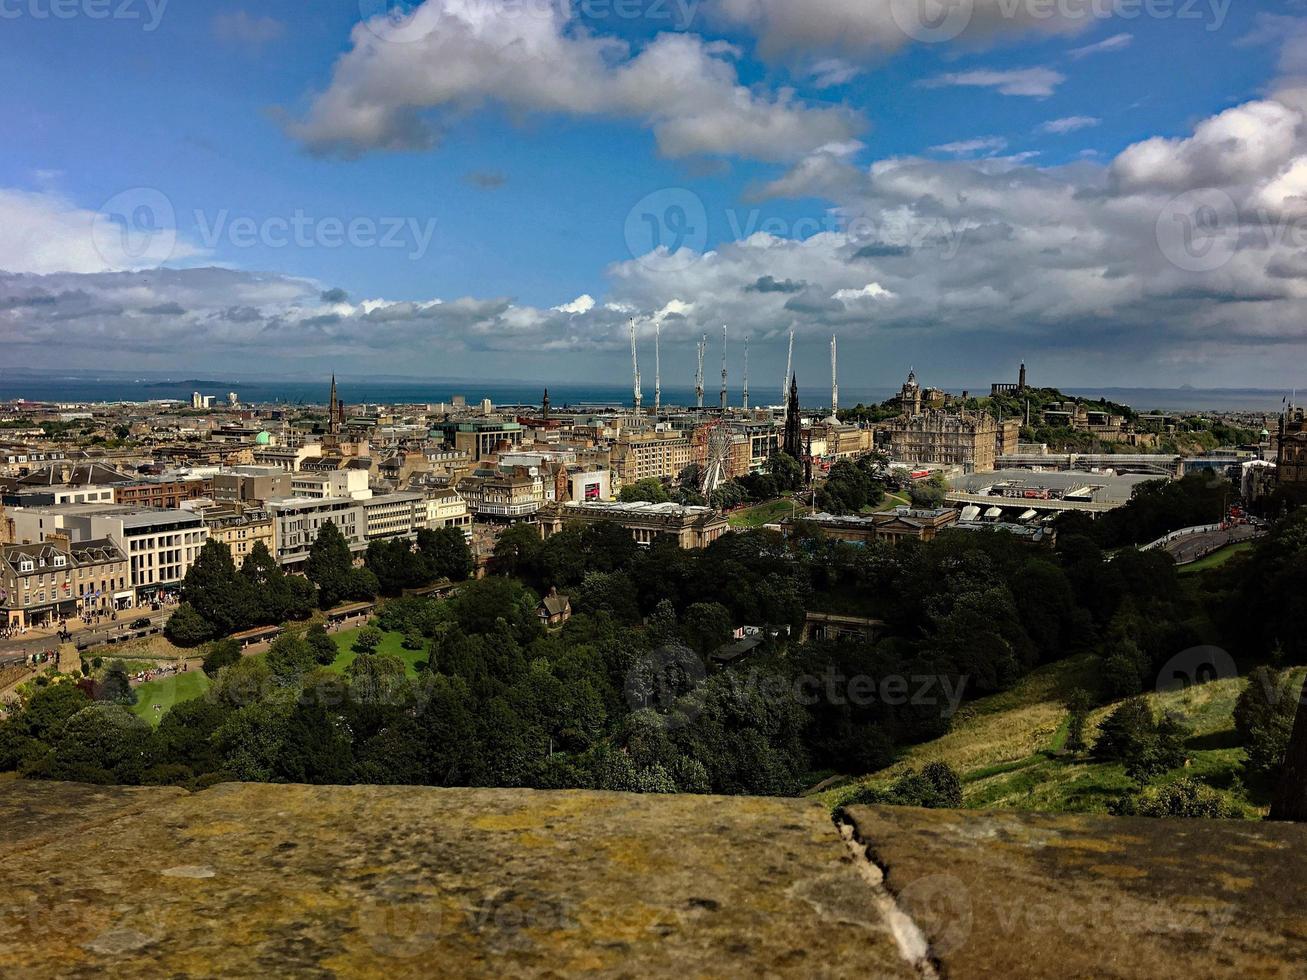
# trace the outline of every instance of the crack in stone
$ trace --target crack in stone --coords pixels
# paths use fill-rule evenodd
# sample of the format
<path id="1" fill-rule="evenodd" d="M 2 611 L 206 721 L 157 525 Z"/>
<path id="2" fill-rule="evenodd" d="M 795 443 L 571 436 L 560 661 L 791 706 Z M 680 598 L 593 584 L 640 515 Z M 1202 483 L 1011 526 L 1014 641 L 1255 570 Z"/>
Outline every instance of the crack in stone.
<path id="1" fill-rule="evenodd" d="M 941 965 L 932 953 L 929 942 L 921 928 L 899 904 L 885 882 L 884 870 L 875 860 L 867 843 L 861 839 L 855 826 L 841 814 L 837 814 L 834 821 L 843 841 L 853 857 L 855 870 L 870 887 L 876 908 L 893 936 L 901 955 L 922 980 L 943 980 L 944 973 Z"/>

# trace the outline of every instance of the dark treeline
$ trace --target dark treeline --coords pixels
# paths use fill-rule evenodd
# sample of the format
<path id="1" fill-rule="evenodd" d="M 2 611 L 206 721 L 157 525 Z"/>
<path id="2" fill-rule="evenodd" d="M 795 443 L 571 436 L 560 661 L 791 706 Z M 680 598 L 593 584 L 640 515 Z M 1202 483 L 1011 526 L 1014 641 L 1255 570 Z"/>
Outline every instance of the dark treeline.
<path id="1" fill-rule="evenodd" d="M 636 547 L 629 534 L 611 525 L 571 528 L 543 542 L 531 526 L 505 531 L 495 552 L 496 575 L 465 584 L 452 599 L 399 598 L 383 603 L 375 624 L 424 654 L 414 676 L 398 658 L 377 652 L 373 633 L 344 673 L 328 670 L 334 650 L 320 627 L 290 629 L 265 655 L 240 659 L 221 643 L 208 651 L 214 683 L 205 697 L 173 707 L 153 732 L 117 701 L 69 684 L 46 684 L 0 730 L 0 766 L 31 777 L 202 785 L 222 779 L 597 788 L 646 791 L 794 794 L 821 772 L 869 772 L 892 762 L 901 747 L 946 733 L 959 700 L 1003 690 L 1038 665 L 1086 651 L 1099 659 L 1087 705 L 1152 689 L 1164 663 L 1198 644 L 1221 642 L 1250 660 L 1302 662 L 1307 608 L 1306 513 L 1277 529 L 1254 554 L 1188 586 L 1165 554 L 1125 550 L 1109 556 L 1095 534 L 1064 528 L 1054 549 L 993 532 L 951 531 L 928 543 L 847 547 L 800 528 L 788 541 L 763 530 L 727 535 L 702 552 Z M 871 638 L 800 641 L 809 610 L 848 613 L 879 621 Z M 538 612 L 539 598 L 554 589 L 569 597 L 574 614 L 560 629 L 547 631 Z M 724 666 L 717 654 L 741 626 L 756 629 L 757 648 Z M 952 798 L 931 773 L 909 796 Z M 197 585 L 187 601 L 207 610 Z M 331 587 L 349 590 L 351 572 Z"/>

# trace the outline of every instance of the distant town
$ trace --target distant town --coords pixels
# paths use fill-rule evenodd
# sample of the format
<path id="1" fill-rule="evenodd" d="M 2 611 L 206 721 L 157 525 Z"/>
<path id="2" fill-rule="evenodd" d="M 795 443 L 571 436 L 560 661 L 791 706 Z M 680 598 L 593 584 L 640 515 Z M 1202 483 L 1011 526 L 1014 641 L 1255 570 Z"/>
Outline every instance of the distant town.
<path id="1" fill-rule="evenodd" d="M 415 541 L 420 530 L 459 529 L 467 539 L 479 576 L 491 567 L 500 535 L 512 525 L 529 524 L 544 540 L 571 525 L 615 524 L 645 547 L 662 541 L 697 550 L 738 528 L 766 526 L 785 534 L 800 523 L 846 544 L 931 538 L 945 528 L 1005 530 L 1036 541 L 1053 538 L 1059 516 L 1076 511 L 1093 518 L 1126 504 L 1139 483 L 1209 471 L 1231 479 L 1230 515 L 1274 514 L 1307 495 L 1307 425 L 1302 408 L 1287 402 L 1280 416 L 1243 412 L 1190 416 L 1140 413 L 1130 406 L 1070 398 L 1033 380 L 1025 363 L 987 392 L 946 392 L 908 373 L 899 395 L 879 405 L 840 406 L 837 341 L 832 338 L 830 385 L 803 389 L 790 369 L 782 398 L 751 398 L 748 383 L 732 398 L 723 362 L 721 391 L 706 395 L 701 343 L 694 405 L 664 404 L 659 376 L 649 399 L 642 385 L 633 331 L 634 384 L 630 403 L 579 410 L 553 405 L 546 388 L 535 405 L 471 404 L 456 395 L 448 404 L 351 404 L 348 391 L 324 377 L 320 405 L 244 404 L 238 392 L 194 392 L 190 401 L 94 404 L 15 401 L 0 404 L 0 624 L 10 636 L 124 617 L 138 610 L 157 627 L 207 540 L 222 542 L 238 567 L 260 542 L 286 572 L 301 572 L 323 523 L 333 522 L 360 563 L 373 541 Z M 861 472 L 885 491 L 860 494 L 848 474 Z"/>

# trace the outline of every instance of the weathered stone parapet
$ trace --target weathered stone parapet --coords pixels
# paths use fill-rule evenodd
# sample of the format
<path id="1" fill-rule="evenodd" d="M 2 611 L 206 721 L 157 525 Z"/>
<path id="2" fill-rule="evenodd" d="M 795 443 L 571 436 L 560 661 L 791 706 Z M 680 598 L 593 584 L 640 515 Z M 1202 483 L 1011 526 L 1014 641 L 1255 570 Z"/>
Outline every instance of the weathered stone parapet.
<path id="1" fill-rule="evenodd" d="M 381 787 L 317 787 L 227 784 L 200 793 L 10 781 L 0 784 L 0 974 L 7 978 L 313 976 L 395 978 L 445 976 L 801 977 L 1292 976 L 1307 950 L 1305 827 L 1249 823 L 1180 823 L 855 807 L 839 825 L 812 802 L 799 800 Z"/>

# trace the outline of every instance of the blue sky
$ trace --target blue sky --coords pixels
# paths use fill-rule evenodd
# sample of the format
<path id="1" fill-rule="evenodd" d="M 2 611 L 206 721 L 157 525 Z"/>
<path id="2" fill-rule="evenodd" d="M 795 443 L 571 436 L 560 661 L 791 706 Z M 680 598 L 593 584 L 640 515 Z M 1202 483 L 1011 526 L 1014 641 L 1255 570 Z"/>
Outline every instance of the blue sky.
<path id="1" fill-rule="evenodd" d="M 53 362 L 48 338 L 72 330 L 74 366 L 247 365 L 254 350 L 271 370 L 308 374 L 334 364 L 403 373 L 578 380 L 625 372 L 625 322 L 664 329 L 670 371 L 685 371 L 700 332 L 752 335 L 757 372 L 779 371 L 788 331 L 800 334 L 800 366 L 817 371 L 832 333 L 840 334 L 846 370 L 872 384 L 891 383 L 913 362 L 932 382 L 974 385 L 1022 356 L 1065 384 L 1290 384 L 1299 280 L 1296 241 L 1255 250 L 1241 237 L 1231 261 L 1218 269 L 1151 268 L 1149 229 L 1178 193 L 1221 192 L 1244 214 L 1300 157 L 1296 7 L 1292 3 L 1178 5 L 1155 16 L 1078 16 L 1087 4 L 1060 0 L 1061 19 L 1043 17 L 1035 0 L 959 0 L 985 30 L 935 44 L 886 34 L 884 17 L 823 31 L 853 0 L 783 0 L 790 11 L 807 7 L 808 25 L 773 13 L 770 0 L 704 0 L 671 48 L 662 0 L 638 0 L 639 18 L 521 11 L 546 0 L 431 0 L 415 12 L 411 38 L 384 37 L 407 22 L 359 27 L 373 0 L 249 4 L 111 0 L 122 17 L 91 17 L 97 0 L 67 0 L 69 16 L 53 17 L 49 0 L 5 0 L 0 7 L 0 107 L 9 137 L 0 160 L 0 198 L 24 216 L 0 234 L 0 324 L 32 367 Z M 1202 151 L 1195 131 L 1222 112 L 1272 100 L 1286 112 L 1272 122 L 1293 133 L 1250 168 L 1238 155 L 1277 135 L 1244 128 L 1214 147 L 1216 176 L 1195 165 L 1188 181 L 1132 171 L 1131 147 L 1152 140 L 1173 155 L 1160 169 L 1177 175 Z M 176 223 L 166 254 L 110 256 L 86 225 L 144 187 Z M 662 219 L 669 188 L 701 203 L 706 227 L 680 256 L 647 256 L 645 238 L 631 236 L 632 206 L 651 195 Z M 394 246 L 328 244 L 322 223 L 363 222 L 396 232 Z M 961 244 L 943 261 L 926 247 L 933 221 L 955 222 Z M 854 244 L 883 244 L 891 227 L 906 236 L 906 254 L 851 259 Z M 1051 193 L 1053 202 L 1104 198 L 1061 219 L 1030 204 Z M 298 216 L 309 223 L 309 242 L 283 244 L 276 229 Z M 476 23 L 477 52 L 448 38 L 463 23 Z M 758 229 L 769 233 L 765 249 L 739 242 Z M 253 219 L 249 241 L 232 230 L 235 219 Z M 1074 242 L 1047 243 L 1061 228 L 1076 227 Z M 1250 288 L 1245 261 L 1262 270 L 1264 281 Z M 872 230 L 849 231 L 850 213 Z"/>

